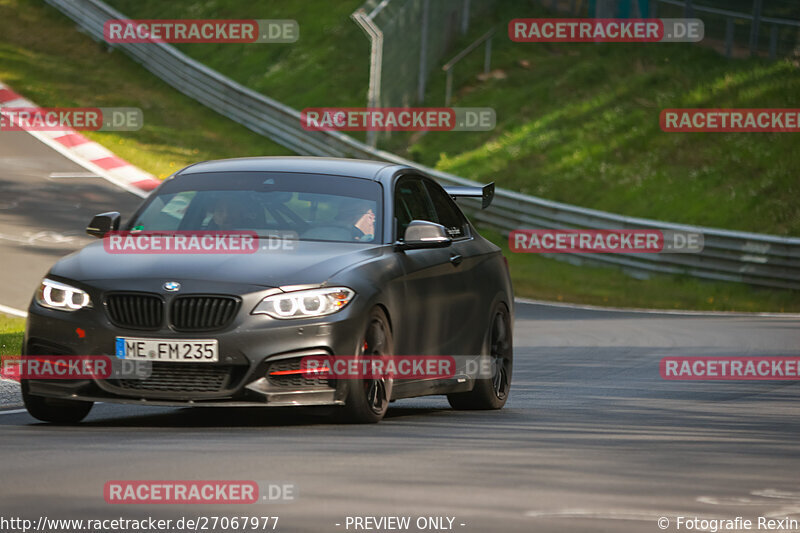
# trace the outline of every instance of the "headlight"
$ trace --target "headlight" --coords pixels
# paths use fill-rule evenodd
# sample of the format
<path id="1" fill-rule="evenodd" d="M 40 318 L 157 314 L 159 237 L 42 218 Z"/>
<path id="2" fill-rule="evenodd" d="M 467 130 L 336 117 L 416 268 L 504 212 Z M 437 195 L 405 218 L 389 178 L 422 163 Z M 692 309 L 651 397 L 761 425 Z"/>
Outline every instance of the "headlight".
<path id="1" fill-rule="evenodd" d="M 355 295 L 354 291 L 345 287 L 333 287 L 318 289 L 302 290 L 272 295 L 265 298 L 255 307 L 251 314 L 266 314 L 274 318 L 283 319 L 314 317 L 329 315 L 338 311 L 346 306 Z"/>
<path id="2" fill-rule="evenodd" d="M 85 307 L 91 307 L 91 303 L 89 295 L 84 291 L 75 287 L 45 278 L 42 282 L 35 296 L 36 302 L 40 305 L 48 308 L 72 312 Z"/>

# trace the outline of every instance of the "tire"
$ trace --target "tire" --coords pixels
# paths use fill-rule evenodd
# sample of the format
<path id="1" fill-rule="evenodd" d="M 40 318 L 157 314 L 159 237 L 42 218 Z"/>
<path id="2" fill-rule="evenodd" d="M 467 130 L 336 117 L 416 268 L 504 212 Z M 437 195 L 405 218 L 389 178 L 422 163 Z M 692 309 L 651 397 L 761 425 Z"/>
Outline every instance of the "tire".
<path id="1" fill-rule="evenodd" d="M 494 374 L 491 379 L 476 379 L 473 389 L 468 392 L 451 394 L 446 397 L 452 408 L 459 410 L 494 410 L 501 409 L 507 401 L 510 390 L 513 364 L 513 342 L 510 315 L 506 306 L 501 303 L 495 307 L 489 327 L 488 335 L 489 345 L 489 355 L 492 359 Z"/>
<path id="2" fill-rule="evenodd" d="M 21 386 L 23 402 L 25 407 L 30 415 L 41 421 L 65 425 L 76 424 L 83 420 L 88 414 L 92 408 L 94 402 L 84 401 L 68 400 L 48 398 L 29 394 L 27 383 L 23 380 Z"/>
<path id="3" fill-rule="evenodd" d="M 340 413 L 340 420 L 345 423 L 362 424 L 379 422 L 387 412 L 391 397 L 393 381 L 390 377 L 380 379 L 354 379 L 348 380 L 348 391 L 344 406 Z M 393 356 L 393 339 L 388 319 L 382 309 L 376 307 L 371 311 L 357 350 L 357 355 L 380 356 Z"/>

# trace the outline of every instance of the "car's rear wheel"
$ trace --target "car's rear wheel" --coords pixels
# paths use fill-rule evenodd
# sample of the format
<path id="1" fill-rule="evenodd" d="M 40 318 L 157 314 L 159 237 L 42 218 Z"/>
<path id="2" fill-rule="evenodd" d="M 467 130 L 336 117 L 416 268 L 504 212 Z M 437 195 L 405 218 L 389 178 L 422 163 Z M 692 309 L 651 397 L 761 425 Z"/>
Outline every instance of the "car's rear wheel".
<path id="1" fill-rule="evenodd" d="M 390 402 L 393 382 L 392 377 L 380 376 L 369 376 L 374 379 L 352 379 L 348 381 L 348 392 L 345 405 L 342 410 L 342 421 L 349 423 L 377 423 L 383 418 L 387 411 Z M 359 344 L 356 355 L 374 357 L 391 357 L 393 353 L 393 341 L 392 334 L 387 317 L 381 309 L 376 307 L 370 313 L 362 340 Z"/>
<path id="2" fill-rule="evenodd" d="M 21 384 L 22 396 L 25 407 L 31 416 L 41 421 L 59 424 L 75 424 L 83 420 L 88 414 L 93 406 L 93 402 L 86 401 L 66 400 L 49 398 L 33 395 L 28 392 L 28 385 L 24 379 Z"/>
<path id="3" fill-rule="evenodd" d="M 495 308 L 489 328 L 489 354 L 492 371 L 492 377 L 485 379 L 477 379 L 472 391 L 447 395 L 450 404 L 454 409 L 469 410 L 480 410 L 501 409 L 506 403 L 510 390 L 513 362 L 513 347 L 512 332 L 509 312 L 506 306 L 500 302 Z"/>

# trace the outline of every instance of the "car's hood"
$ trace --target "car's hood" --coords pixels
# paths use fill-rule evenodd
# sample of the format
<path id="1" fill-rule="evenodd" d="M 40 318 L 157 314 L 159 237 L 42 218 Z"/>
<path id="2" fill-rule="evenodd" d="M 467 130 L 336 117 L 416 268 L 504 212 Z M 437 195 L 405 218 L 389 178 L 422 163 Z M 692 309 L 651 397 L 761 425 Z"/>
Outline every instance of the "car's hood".
<path id="1" fill-rule="evenodd" d="M 322 283 L 342 269 L 381 254 L 382 246 L 353 243 L 298 241 L 292 243 L 293 249 L 270 250 L 262 249 L 252 254 L 145 254 L 131 253 L 121 254 L 109 253 L 104 249 L 102 241 L 98 241 L 60 260 L 51 270 L 51 274 L 72 280 L 88 283 L 101 280 L 127 279 L 192 280 L 215 282 L 231 282 L 268 287 Z"/>

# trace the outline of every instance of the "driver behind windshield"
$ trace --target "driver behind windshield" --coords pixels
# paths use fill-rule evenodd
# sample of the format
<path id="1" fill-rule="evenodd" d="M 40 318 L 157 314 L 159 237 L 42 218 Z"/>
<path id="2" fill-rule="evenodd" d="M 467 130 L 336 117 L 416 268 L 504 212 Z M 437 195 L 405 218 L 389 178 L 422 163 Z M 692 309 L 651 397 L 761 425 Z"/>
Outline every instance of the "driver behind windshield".
<path id="1" fill-rule="evenodd" d="M 361 242 L 370 242 L 374 240 L 375 226 L 375 214 L 373 208 L 374 202 L 366 200 L 358 200 L 352 199 L 342 204 L 339 209 L 336 219 L 337 222 L 345 226 L 351 231 L 353 240 Z"/>
<path id="2" fill-rule="evenodd" d="M 240 223 L 239 211 L 233 198 L 226 196 L 221 196 L 216 202 L 211 213 L 212 217 L 207 226 L 206 230 L 234 230 Z"/>

